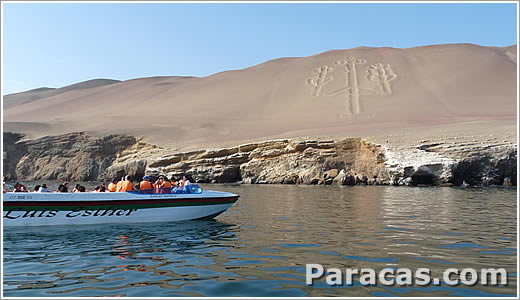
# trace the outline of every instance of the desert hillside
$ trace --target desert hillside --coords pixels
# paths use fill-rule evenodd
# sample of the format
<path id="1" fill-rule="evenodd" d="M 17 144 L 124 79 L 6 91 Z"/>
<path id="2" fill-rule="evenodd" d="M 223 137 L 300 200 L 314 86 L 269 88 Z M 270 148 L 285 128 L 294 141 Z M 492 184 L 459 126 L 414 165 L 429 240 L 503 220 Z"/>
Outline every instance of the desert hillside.
<path id="1" fill-rule="evenodd" d="M 94 79 L 70 85 L 60 88 L 52 88 L 44 87 L 31 90 L 19 93 L 11 94 L 4 96 L 3 103 L 3 107 L 6 108 L 19 105 L 28 103 L 44 98 L 52 97 L 53 96 L 70 91 L 98 87 L 118 82 L 121 82 L 117 80 L 105 79 Z"/>
<path id="2" fill-rule="evenodd" d="M 95 80 L 57 89 L 43 88 L 4 96 L 3 110 L 4 130 L 25 133 L 32 137 L 86 131 L 96 135 L 125 134 L 142 137 L 148 142 L 180 149 L 207 146 L 221 146 L 268 139 L 310 136 L 354 136 L 387 135 L 393 132 L 435 126 L 458 126 L 462 124 L 504 124 L 512 130 L 516 126 L 517 98 L 517 68 L 516 45 L 504 48 L 479 46 L 470 44 L 447 44 L 403 49 L 362 47 L 346 50 L 334 50 L 308 57 L 275 59 L 246 69 L 221 72 L 207 77 L 158 77 L 134 79 L 120 82 L 113 80 Z"/>

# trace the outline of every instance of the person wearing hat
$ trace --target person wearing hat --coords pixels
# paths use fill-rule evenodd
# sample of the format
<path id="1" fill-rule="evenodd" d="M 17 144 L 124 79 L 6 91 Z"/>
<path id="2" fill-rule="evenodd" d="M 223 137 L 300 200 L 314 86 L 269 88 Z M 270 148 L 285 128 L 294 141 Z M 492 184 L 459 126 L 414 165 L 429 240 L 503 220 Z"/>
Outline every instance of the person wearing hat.
<path id="1" fill-rule="evenodd" d="M 140 182 L 139 186 L 140 190 L 150 189 L 154 189 L 153 188 L 151 181 L 151 177 L 149 176 L 144 176 L 143 179 L 144 180 Z"/>

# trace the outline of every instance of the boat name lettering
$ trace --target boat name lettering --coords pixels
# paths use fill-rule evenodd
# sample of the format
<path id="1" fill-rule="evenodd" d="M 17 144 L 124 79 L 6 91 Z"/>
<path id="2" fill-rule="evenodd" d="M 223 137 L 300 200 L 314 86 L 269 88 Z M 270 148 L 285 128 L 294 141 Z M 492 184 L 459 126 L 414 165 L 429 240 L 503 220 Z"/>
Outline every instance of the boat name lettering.
<path id="1" fill-rule="evenodd" d="M 109 216 L 128 216 L 138 210 L 133 208 L 125 209 L 102 208 L 96 209 L 86 209 L 83 207 L 77 207 L 66 213 L 65 216 L 67 218 L 82 217 L 87 217 L 91 216 L 96 217 Z M 24 211 L 24 207 L 16 207 L 6 211 L 4 209 L 4 219 L 30 218 L 53 217 L 57 216 L 59 211 L 55 210 L 49 210 L 45 209 L 41 210 L 30 210 Z"/>
<path id="2" fill-rule="evenodd" d="M 32 196 L 30 195 L 9 195 L 8 199 L 32 199 Z"/>

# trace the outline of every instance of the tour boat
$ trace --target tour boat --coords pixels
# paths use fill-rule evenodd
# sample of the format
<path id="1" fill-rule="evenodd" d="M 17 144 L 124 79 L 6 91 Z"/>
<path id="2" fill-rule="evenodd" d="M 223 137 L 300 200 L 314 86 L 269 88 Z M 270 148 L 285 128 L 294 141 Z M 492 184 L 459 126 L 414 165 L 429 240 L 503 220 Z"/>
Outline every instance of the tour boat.
<path id="1" fill-rule="evenodd" d="M 239 196 L 233 193 L 205 190 L 196 185 L 190 185 L 188 190 L 166 189 L 159 189 L 141 190 L 126 192 L 112 192 L 60 193 L 51 192 L 43 193 L 3 193 L 3 226 L 28 226 L 118 223 L 160 222 L 211 219 L 224 212 L 238 200 Z"/>

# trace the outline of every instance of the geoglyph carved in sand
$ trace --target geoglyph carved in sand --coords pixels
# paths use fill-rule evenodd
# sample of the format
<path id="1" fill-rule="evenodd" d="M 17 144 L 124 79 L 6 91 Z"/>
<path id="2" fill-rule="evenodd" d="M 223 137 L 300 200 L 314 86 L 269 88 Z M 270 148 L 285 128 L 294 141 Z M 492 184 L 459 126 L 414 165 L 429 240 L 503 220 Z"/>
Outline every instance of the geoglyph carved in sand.
<path id="1" fill-rule="evenodd" d="M 345 73 L 345 84 L 340 89 L 323 94 L 323 87 L 334 79 L 331 73 L 335 70 L 332 67 L 324 65 L 314 71 L 317 74 L 312 78 L 308 79 L 307 83 L 314 86 L 313 96 L 333 96 L 345 94 L 346 100 L 346 112 L 348 115 L 359 114 L 361 110 L 359 99 L 360 95 L 379 95 L 383 96 L 392 94 L 390 82 L 397 77 L 389 64 L 376 63 L 369 66 L 366 70 L 366 74 L 367 83 L 373 83 L 369 86 L 360 86 L 356 65 L 365 65 L 367 60 L 353 57 L 347 57 L 334 63 L 340 67 L 338 69 Z"/>
<path id="2" fill-rule="evenodd" d="M 314 72 L 317 73 L 317 78 L 314 78 L 308 79 L 308 83 L 311 85 L 315 86 L 313 96 L 320 96 L 320 92 L 322 88 L 327 82 L 332 80 L 334 78 L 331 76 L 327 77 L 328 73 L 333 71 L 333 68 L 326 65 L 323 65 L 322 67 L 315 70 Z"/>

